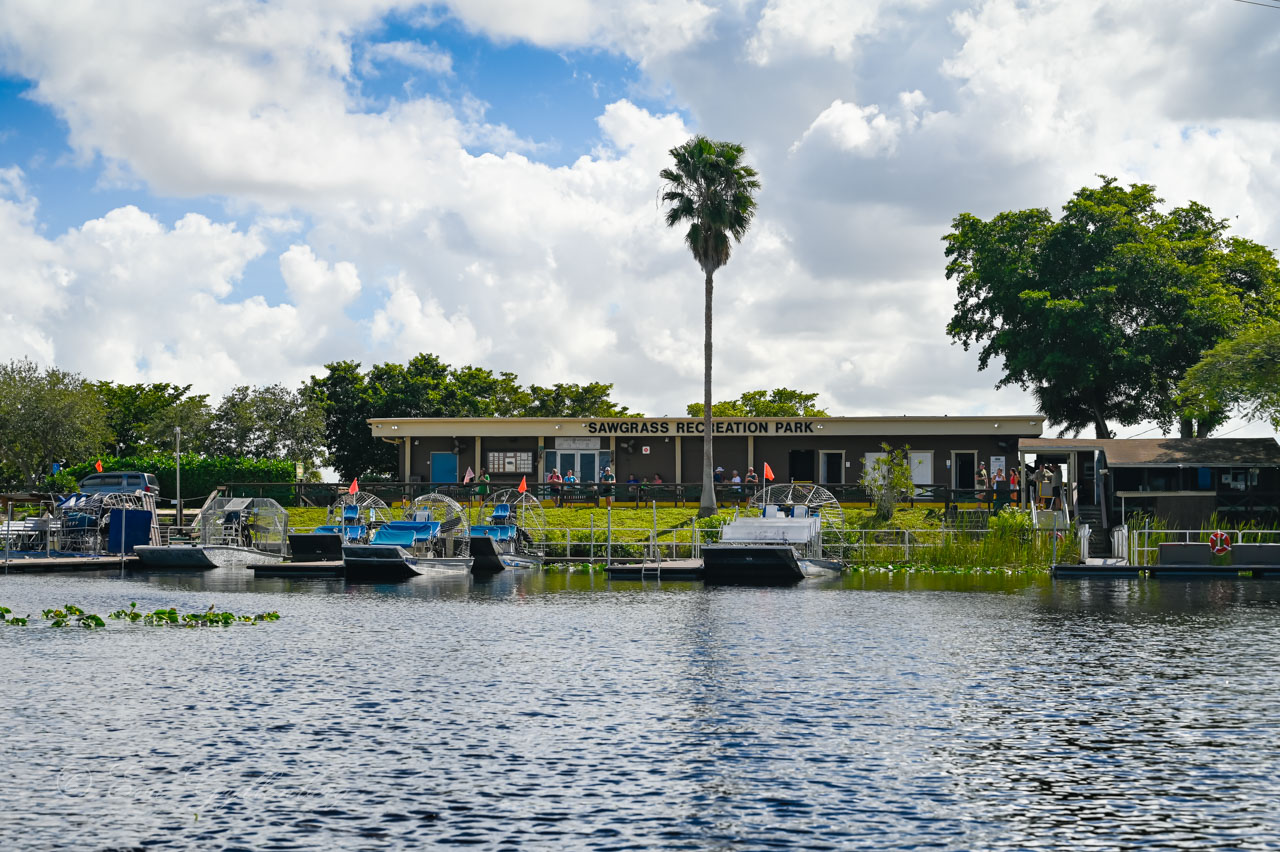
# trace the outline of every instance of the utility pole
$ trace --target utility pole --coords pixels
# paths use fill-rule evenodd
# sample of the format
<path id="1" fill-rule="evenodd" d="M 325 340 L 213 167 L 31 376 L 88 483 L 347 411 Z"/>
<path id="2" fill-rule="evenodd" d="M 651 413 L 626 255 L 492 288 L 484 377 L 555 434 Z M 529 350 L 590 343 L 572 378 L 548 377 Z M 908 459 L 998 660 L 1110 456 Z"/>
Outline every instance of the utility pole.
<path id="1" fill-rule="evenodd" d="M 180 449 L 181 431 L 180 427 L 175 426 L 175 460 L 176 482 L 176 526 L 181 527 L 183 523 L 181 492 L 181 470 Z"/>

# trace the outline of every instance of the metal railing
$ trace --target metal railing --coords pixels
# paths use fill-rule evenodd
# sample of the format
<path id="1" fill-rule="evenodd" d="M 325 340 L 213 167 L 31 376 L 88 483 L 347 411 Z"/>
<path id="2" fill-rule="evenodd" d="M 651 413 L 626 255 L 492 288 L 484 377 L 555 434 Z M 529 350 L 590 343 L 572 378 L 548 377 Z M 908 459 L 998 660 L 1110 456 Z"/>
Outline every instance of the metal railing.
<path id="1" fill-rule="evenodd" d="M 1158 564 L 1159 545 L 1163 543 L 1209 543 L 1212 534 L 1222 532 L 1228 535 L 1232 544 L 1261 543 L 1271 543 L 1280 544 L 1280 530 L 1242 528 L 1238 529 L 1162 529 L 1145 527 L 1127 530 L 1127 557 L 1130 565 L 1141 566 Z"/>
<path id="2" fill-rule="evenodd" d="M 699 504 L 702 493 L 702 482 L 652 483 L 617 482 L 612 484 L 593 482 L 567 483 L 534 482 L 526 475 L 526 487 L 531 494 L 546 503 L 565 506 L 605 506 L 611 496 L 614 505 L 639 507 L 654 502 L 684 506 Z M 360 480 L 360 490 L 371 493 L 388 503 L 408 501 L 430 492 L 442 493 L 465 505 L 479 505 L 487 494 L 517 486 L 521 479 L 505 477 L 485 484 L 448 482 Z M 347 491 L 348 485 L 343 483 L 232 482 L 219 487 L 224 496 L 243 497 L 268 497 L 284 505 L 327 507 Z M 1018 505 L 1018 493 L 1005 488 L 957 489 L 938 484 L 917 485 L 900 501 L 900 505 L 914 507 L 917 503 L 942 504 L 948 513 L 954 513 L 962 506 L 978 506 L 991 513 L 1008 504 Z M 714 486 L 717 504 L 723 507 L 745 506 L 764 485 L 753 483 L 719 483 Z M 874 497 L 858 484 L 826 483 L 821 485 L 843 504 L 874 506 Z"/>

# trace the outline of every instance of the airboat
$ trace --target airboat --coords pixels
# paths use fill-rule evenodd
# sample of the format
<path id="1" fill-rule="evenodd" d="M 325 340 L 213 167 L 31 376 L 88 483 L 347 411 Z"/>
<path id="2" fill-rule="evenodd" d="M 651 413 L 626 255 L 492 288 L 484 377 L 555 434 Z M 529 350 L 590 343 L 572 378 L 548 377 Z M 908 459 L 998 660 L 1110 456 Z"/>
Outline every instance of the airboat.
<path id="1" fill-rule="evenodd" d="M 734 520 L 722 527 L 719 543 L 702 545 L 704 583 L 716 585 L 791 585 L 810 577 L 838 576 L 843 570 L 843 563 L 834 557 L 843 541 L 844 515 L 841 505 L 827 489 L 811 484 L 784 484 L 768 487 L 753 497 L 747 509 L 749 515 Z"/>
<path id="2" fill-rule="evenodd" d="M 290 557 L 293 562 L 341 562 L 343 558 L 343 545 L 348 544 L 358 544 L 367 543 L 376 527 L 391 520 L 391 513 L 385 502 L 371 493 L 361 491 L 344 494 L 329 508 L 326 522 L 311 532 L 288 534 Z"/>
<path id="3" fill-rule="evenodd" d="M 151 568 L 200 570 L 221 567 L 245 567 L 256 564 L 280 563 L 287 554 L 288 513 L 277 501 L 266 498 L 234 497 L 211 497 L 201 510 L 191 531 L 192 541 L 137 547 L 133 548 L 144 568 Z"/>
<path id="4" fill-rule="evenodd" d="M 545 543 L 546 518 L 540 502 L 527 492 L 521 492 L 515 489 L 507 489 L 496 493 L 487 499 L 481 509 L 481 516 L 487 518 L 487 523 L 471 526 L 469 548 L 474 561 L 472 571 L 476 574 L 491 574 L 510 569 L 542 567 L 542 560 L 539 551 Z"/>
<path id="5" fill-rule="evenodd" d="M 58 558 L 94 558 L 133 550 L 136 546 L 150 544 L 160 540 L 154 494 L 141 491 L 135 493 L 115 492 L 66 495 L 30 493 L 0 495 L 0 506 L 25 504 L 37 508 L 26 520 L 0 521 L 0 548 L 7 559 Z"/>
<path id="6" fill-rule="evenodd" d="M 401 580 L 421 575 L 466 573 L 471 570 L 472 559 L 469 553 L 469 526 L 465 512 L 457 502 L 439 492 L 417 497 L 406 511 L 404 520 L 386 522 L 377 529 L 366 544 L 346 544 L 342 549 L 347 582 L 377 582 Z"/>

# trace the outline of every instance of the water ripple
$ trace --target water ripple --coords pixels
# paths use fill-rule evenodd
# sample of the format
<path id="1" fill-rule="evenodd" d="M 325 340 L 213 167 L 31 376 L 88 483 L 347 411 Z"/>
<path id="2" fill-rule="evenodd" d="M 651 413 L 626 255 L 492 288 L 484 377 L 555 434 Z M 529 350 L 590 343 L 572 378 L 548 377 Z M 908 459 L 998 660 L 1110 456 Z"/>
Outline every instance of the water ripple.
<path id="1" fill-rule="evenodd" d="M 485 849 L 675 850 L 680 849 L 1280 849 L 1280 726 L 1273 709 L 1280 682 L 1274 660 L 1280 634 L 1280 584 L 1273 582 L 1053 581 L 1043 578 L 863 574 L 793 590 L 705 590 L 695 584 L 610 584 L 597 578 L 544 575 L 351 587 L 330 581 L 257 580 L 243 571 L 216 571 L 199 577 L 0 577 L 0 601 L 22 615 L 66 600 L 102 613 L 129 603 L 285 613 L 275 625 L 186 632 L 112 623 L 101 632 L 0 628 L 1 845 L 25 848 L 365 849 L 464 846 Z"/>

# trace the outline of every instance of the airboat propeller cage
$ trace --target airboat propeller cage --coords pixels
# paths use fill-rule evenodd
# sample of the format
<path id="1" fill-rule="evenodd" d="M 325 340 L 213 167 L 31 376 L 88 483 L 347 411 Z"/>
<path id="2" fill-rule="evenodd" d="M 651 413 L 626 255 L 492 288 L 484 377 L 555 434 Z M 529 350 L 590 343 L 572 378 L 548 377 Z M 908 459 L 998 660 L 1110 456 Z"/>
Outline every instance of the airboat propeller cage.
<path id="1" fill-rule="evenodd" d="M 527 533 L 535 547 L 543 546 L 547 540 L 547 522 L 545 512 L 540 501 L 527 491 L 522 493 L 517 489 L 503 489 L 489 496 L 481 506 L 479 523 L 487 524 L 494 513 L 496 506 L 505 504 L 511 508 L 506 523 L 513 523 Z"/>
<path id="2" fill-rule="evenodd" d="M 285 553 L 288 530 L 288 513 L 280 504 L 268 498 L 248 497 L 219 497 L 211 500 L 202 508 L 195 524 L 201 545 L 216 546 L 251 547 L 268 552 Z"/>
<path id="3" fill-rule="evenodd" d="M 763 514 L 766 506 L 777 506 L 786 512 L 797 506 L 805 507 L 805 515 L 818 518 L 821 524 L 823 546 L 838 553 L 844 544 L 845 518 L 843 508 L 831 492 L 818 485 L 802 483 L 788 483 L 766 487 L 753 496 L 749 502 L 748 511 Z"/>
<path id="4" fill-rule="evenodd" d="M 469 532 L 470 526 L 465 510 L 453 499 L 441 493 L 434 492 L 415 498 L 405 514 L 405 520 L 428 519 L 440 523 L 438 539 L 443 543 L 444 551 L 442 556 L 469 556 Z"/>
<path id="5" fill-rule="evenodd" d="M 357 517 L 355 523 L 365 525 L 376 522 L 384 522 L 392 519 L 391 511 L 385 502 L 371 492 L 359 491 L 354 493 L 343 493 L 329 509 L 329 517 L 330 523 L 343 523 L 347 506 L 355 506 Z"/>
<path id="6" fill-rule="evenodd" d="M 160 538 L 157 517 L 155 495 L 144 491 L 138 491 L 133 493 L 121 492 L 70 495 L 58 503 L 57 512 L 60 517 L 59 549 L 88 553 L 101 552 L 105 543 L 102 534 L 103 525 L 113 508 L 147 511 L 151 515 L 150 545 L 159 544 Z"/>

